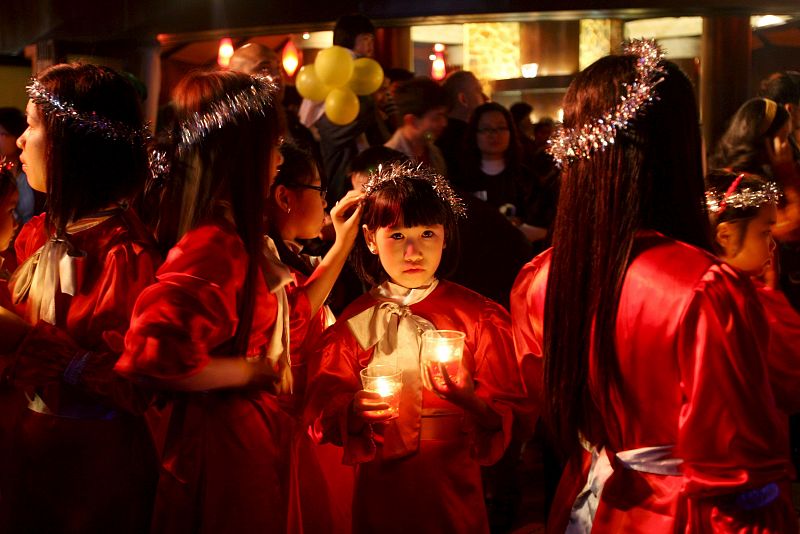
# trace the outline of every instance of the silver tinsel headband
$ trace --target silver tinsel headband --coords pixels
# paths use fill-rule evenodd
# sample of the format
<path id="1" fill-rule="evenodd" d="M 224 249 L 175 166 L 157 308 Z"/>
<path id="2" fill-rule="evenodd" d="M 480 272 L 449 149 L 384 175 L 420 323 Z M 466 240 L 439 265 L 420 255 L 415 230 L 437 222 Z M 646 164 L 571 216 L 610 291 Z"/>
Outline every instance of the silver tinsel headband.
<path id="1" fill-rule="evenodd" d="M 106 139 L 144 145 L 152 139 L 152 134 L 147 126 L 140 128 L 133 128 L 121 122 L 104 117 L 93 111 L 78 111 L 71 102 L 62 99 L 46 89 L 38 79 L 32 78 L 26 88 L 27 95 L 38 108 L 42 114 L 54 117 L 75 129 L 83 132 L 102 135 Z"/>
<path id="2" fill-rule="evenodd" d="M 548 151 L 559 166 L 563 166 L 576 159 L 589 159 L 592 153 L 614 144 L 618 132 L 627 128 L 630 122 L 641 112 L 642 108 L 655 99 L 654 89 L 664 78 L 665 72 L 660 63 L 663 58 L 663 50 L 654 40 L 644 39 L 627 41 L 623 46 L 623 54 L 636 56 L 636 78 L 631 84 L 623 84 L 625 93 L 614 108 L 593 121 L 585 123 L 577 128 L 565 128 L 561 125 L 549 142 Z"/>
<path id="3" fill-rule="evenodd" d="M 769 202 L 778 202 L 781 195 L 778 185 L 774 182 L 763 182 L 755 187 L 749 186 L 738 189 L 739 184 L 746 175 L 740 174 L 726 191 L 715 188 L 708 189 L 705 194 L 708 211 L 714 216 L 718 216 L 728 208 L 740 209 L 745 208 L 757 208 Z"/>
<path id="4" fill-rule="evenodd" d="M 251 77 L 253 82 L 245 89 L 233 94 L 227 94 L 221 99 L 211 104 L 208 110 L 202 113 L 196 112 L 179 124 L 177 132 L 177 153 L 182 153 L 212 132 L 223 128 L 228 124 L 235 124 L 242 119 L 248 119 L 255 116 L 265 116 L 268 108 L 274 104 L 275 96 L 279 90 L 279 86 L 271 76 L 265 75 L 256 75 Z"/>
<path id="5" fill-rule="evenodd" d="M 377 171 L 373 172 L 363 186 L 362 190 L 367 198 L 390 183 L 399 183 L 410 177 L 423 180 L 428 182 L 437 196 L 452 210 L 456 217 L 465 218 L 467 211 L 462 199 L 455 193 L 445 178 L 423 165 L 404 162 L 406 163 L 392 163 L 385 165 L 379 165 Z"/>

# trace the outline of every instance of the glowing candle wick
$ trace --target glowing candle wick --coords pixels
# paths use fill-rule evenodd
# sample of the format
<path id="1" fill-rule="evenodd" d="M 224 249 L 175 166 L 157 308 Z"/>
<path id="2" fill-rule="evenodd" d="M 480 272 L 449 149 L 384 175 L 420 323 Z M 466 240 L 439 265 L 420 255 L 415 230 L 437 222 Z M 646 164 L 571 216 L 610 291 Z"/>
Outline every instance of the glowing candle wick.
<path id="1" fill-rule="evenodd" d="M 393 395 L 393 390 L 392 385 L 388 379 L 383 377 L 378 377 L 375 382 L 375 388 L 378 394 L 382 397 L 387 397 Z"/>
<path id="2" fill-rule="evenodd" d="M 437 346 L 435 350 L 435 359 L 437 362 L 441 362 L 445 363 L 450 362 L 453 358 L 454 354 L 453 347 L 446 345 L 442 344 Z"/>

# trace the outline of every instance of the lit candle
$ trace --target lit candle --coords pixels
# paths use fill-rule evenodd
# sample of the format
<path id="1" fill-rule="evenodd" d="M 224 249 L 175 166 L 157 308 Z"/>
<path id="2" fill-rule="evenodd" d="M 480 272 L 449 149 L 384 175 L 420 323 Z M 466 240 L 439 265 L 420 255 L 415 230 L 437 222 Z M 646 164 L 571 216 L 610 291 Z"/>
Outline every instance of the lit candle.
<path id="1" fill-rule="evenodd" d="M 456 349 L 457 348 L 447 344 L 438 344 L 435 348 L 435 352 L 434 357 L 435 361 L 445 363 L 449 362 L 454 359 Z"/>
<path id="2" fill-rule="evenodd" d="M 374 384 L 375 390 L 381 397 L 388 397 L 394 394 L 394 389 L 395 389 L 389 379 L 385 377 L 377 377 Z"/>

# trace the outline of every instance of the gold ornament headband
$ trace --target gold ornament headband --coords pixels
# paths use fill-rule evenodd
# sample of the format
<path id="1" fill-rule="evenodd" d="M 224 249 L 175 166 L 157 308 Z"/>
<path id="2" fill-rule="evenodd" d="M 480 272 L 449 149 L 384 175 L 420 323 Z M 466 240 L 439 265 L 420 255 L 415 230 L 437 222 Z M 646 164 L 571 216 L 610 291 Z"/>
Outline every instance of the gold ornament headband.
<path id="1" fill-rule="evenodd" d="M 636 79 L 631 83 L 623 84 L 625 93 L 615 107 L 598 118 L 575 128 L 566 128 L 561 125 L 551 139 L 547 150 L 559 166 L 564 166 L 575 159 L 588 159 L 596 150 L 603 150 L 614 143 L 619 131 L 627 129 L 631 121 L 641 112 L 644 107 L 655 99 L 654 89 L 664 78 L 665 70 L 660 64 L 663 58 L 663 49 L 653 40 L 641 39 L 626 42 L 623 46 L 623 54 L 636 56 Z"/>

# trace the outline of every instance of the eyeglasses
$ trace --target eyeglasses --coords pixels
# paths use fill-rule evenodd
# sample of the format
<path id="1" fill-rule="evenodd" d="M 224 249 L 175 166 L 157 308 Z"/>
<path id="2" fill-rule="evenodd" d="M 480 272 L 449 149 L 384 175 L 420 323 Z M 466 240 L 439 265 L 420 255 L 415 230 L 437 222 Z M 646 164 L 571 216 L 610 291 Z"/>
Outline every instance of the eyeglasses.
<path id="1" fill-rule="evenodd" d="M 309 189 L 313 190 L 318 191 L 321 197 L 325 198 L 327 191 L 325 187 L 307 184 L 289 183 L 285 187 L 291 187 Z"/>
<path id="2" fill-rule="evenodd" d="M 490 128 L 486 128 L 481 128 L 477 129 L 477 133 L 482 135 L 497 134 L 507 133 L 510 129 L 507 127 Z"/>

